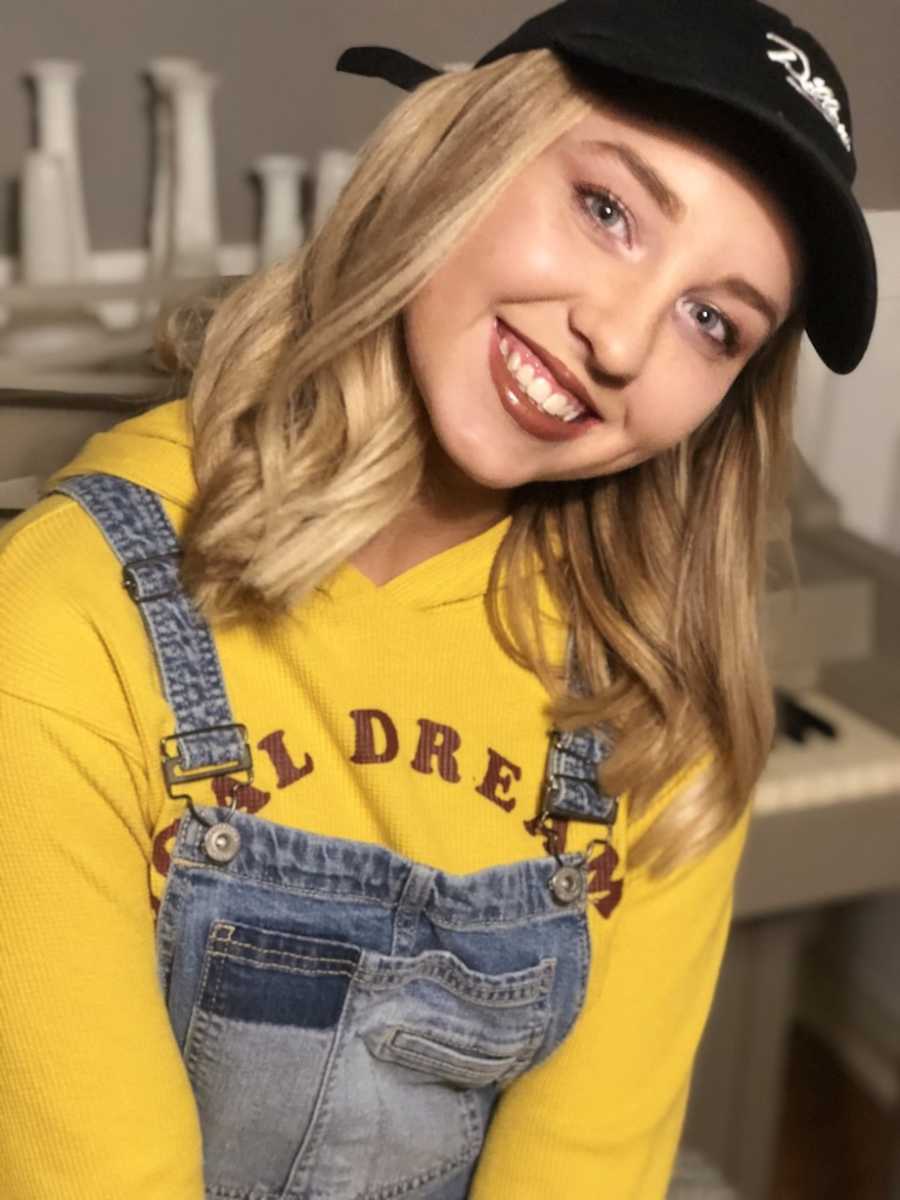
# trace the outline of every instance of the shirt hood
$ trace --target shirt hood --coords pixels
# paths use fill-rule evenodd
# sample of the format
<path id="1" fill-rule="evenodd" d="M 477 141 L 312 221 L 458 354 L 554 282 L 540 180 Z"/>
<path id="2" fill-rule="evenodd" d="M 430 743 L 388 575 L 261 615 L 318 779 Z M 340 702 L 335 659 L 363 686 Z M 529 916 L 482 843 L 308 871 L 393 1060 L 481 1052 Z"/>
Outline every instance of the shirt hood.
<path id="1" fill-rule="evenodd" d="M 64 479 L 77 475 L 95 472 L 115 475 L 153 491 L 165 499 L 184 508 L 190 507 L 197 491 L 191 456 L 192 439 L 185 399 L 164 402 L 91 436 L 71 461 L 47 478 L 42 490 L 45 495 Z"/>
<path id="2" fill-rule="evenodd" d="M 185 399 L 164 402 L 91 436 L 71 461 L 47 478 L 41 493 L 46 494 L 67 477 L 96 472 L 118 476 L 148 489 L 187 511 L 193 504 L 198 492 L 192 461 L 192 433 Z M 486 594 L 493 558 L 512 520 L 508 515 L 479 535 L 435 555 L 382 585 L 376 585 L 347 563 L 329 583 L 330 590 L 358 601 L 367 595 L 410 608 L 433 609 Z"/>

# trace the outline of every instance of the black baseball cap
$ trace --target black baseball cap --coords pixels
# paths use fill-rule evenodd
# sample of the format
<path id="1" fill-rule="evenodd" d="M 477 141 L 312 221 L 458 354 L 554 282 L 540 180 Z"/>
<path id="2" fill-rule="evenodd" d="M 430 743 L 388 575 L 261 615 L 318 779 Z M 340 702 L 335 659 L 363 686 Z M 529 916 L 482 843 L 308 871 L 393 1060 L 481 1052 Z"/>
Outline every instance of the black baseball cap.
<path id="1" fill-rule="evenodd" d="M 566 0 L 527 21 L 475 63 L 476 68 L 517 52 L 549 47 L 589 85 L 593 76 L 599 90 L 608 90 L 611 72 L 715 102 L 715 109 L 732 113 L 737 123 L 728 148 L 747 161 L 781 196 L 807 251 L 806 332 L 823 362 L 838 375 L 850 373 L 863 357 L 874 327 L 877 299 L 877 268 L 867 223 L 851 188 L 857 172 L 849 97 L 836 65 L 812 35 L 760 0 Z M 336 65 L 339 71 L 382 78 L 408 91 L 444 72 L 393 49 L 364 45 L 344 51 Z"/>

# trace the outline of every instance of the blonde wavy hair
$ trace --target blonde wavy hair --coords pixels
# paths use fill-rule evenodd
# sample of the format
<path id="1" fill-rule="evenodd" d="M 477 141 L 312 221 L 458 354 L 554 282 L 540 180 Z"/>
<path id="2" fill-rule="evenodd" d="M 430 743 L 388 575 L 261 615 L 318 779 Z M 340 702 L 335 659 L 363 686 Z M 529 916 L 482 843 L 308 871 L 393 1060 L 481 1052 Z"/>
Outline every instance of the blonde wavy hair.
<path id="1" fill-rule="evenodd" d="M 190 381 L 187 400 L 198 494 L 183 533 L 184 580 L 202 615 L 214 625 L 266 619 L 291 608 L 408 507 L 420 489 L 429 430 L 411 373 L 402 330 L 402 310 L 525 165 L 593 109 L 596 97 L 547 49 L 507 57 L 486 67 L 438 76 L 401 101 L 362 148 L 354 173 L 322 229 L 296 256 L 247 279 L 221 299 L 173 313 L 159 342 L 164 361 Z M 745 368 L 726 398 L 700 428 L 674 449 L 620 473 L 577 482 L 527 485 L 514 496 L 511 524 L 493 565 L 487 613 L 505 651 L 537 674 L 549 693 L 548 713 L 559 728 L 596 725 L 611 735 L 612 753 L 601 766 L 603 790 L 628 797 L 629 821 L 642 818 L 665 786 L 700 765 L 630 848 L 629 861 L 658 877 L 710 850 L 738 822 L 764 766 L 774 730 L 773 688 L 760 643 L 760 603 L 765 580 L 767 539 L 786 510 L 792 443 L 792 395 L 802 323 L 795 315 Z M 534 560 L 572 634 L 581 677 L 576 688 L 546 652 Z"/>

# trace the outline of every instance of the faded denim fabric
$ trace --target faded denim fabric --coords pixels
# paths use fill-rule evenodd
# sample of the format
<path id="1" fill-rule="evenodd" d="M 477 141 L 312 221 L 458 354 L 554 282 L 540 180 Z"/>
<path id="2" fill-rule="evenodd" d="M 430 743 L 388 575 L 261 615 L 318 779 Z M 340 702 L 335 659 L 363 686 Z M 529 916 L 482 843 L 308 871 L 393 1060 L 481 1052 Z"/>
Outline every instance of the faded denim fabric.
<path id="1" fill-rule="evenodd" d="M 227 866 L 211 862 L 204 849 L 205 825 L 188 813 L 179 830 L 158 925 L 161 977 L 172 1025 L 195 1091 L 204 1135 L 205 1171 L 209 1195 L 261 1200 L 372 1200 L 398 1196 L 464 1198 L 494 1105 L 501 1090 L 550 1053 L 569 1031 L 583 1002 L 590 957 L 584 902 L 559 904 L 548 885 L 558 863 L 550 857 L 455 877 L 415 863 L 375 845 L 307 834 L 240 812 L 219 810 L 240 836 L 240 850 Z"/>
<path id="2" fill-rule="evenodd" d="M 232 808 L 196 807 L 187 796 L 157 924 L 158 975 L 172 1025 L 194 1091 L 202 1129 L 206 1197 L 218 1200 L 392 1200 L 397 1197 L 464 1200 L 496 1100 L 507 1086 L 559 1046 L 582 1008 L 590 964 L 584 855 L 558 854 L 463 875 L 450 875 L 372 844 L 313 835 Z M 156 494 L 115 476 L 94 473 L 65 480 L 54 489 L 76 499 L 98 524 L 123 566 L 123 584 L 140 609 L 176 728 L 163 744 L 161 766 L 170 795 L 184 795 L 184 783 L 253 768 L 246 730 L 233 719 L 212 631 L 194 608 L 178 577 L 178 541 Z M 616 799 L 597 794 L 596 766 L 608 752 L 608 742 L 585 730 L 557 736 L 548 755 L 547 815 L 613 824 Z"/>

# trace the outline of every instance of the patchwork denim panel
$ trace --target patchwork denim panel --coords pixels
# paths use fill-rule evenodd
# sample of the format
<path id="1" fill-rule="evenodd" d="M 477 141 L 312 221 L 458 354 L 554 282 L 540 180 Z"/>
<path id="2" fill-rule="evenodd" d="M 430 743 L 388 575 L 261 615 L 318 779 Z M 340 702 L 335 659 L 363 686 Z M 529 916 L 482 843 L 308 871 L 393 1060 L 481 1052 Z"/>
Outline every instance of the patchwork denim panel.
<path id="1" fill-rule="evenodd" d="M 583 1002 L 590 959 L 584 901 L 561 905 L 548 885 L 558 863 L 542 858 L 462 876 L 448 875 L 366 843 L 310 835 L 239 811 L 228 814 L 240 837 L 240 850 L 229 864 L 213 863 L 204 852 L 204 823 L 186 813 L 176 840 L 165 899 L 159 915 L 160 977 L 172 1021 L 199 1106 L 207 1196 L 241 1200 L 380 1200 L 402 1196 L 465 1198 L 494 1105 L 503 1089 L 554 1050 L 572 1026 Z"/>

